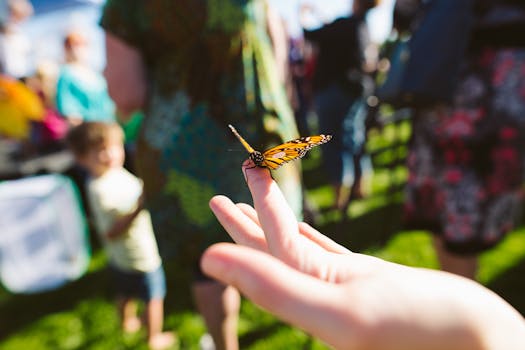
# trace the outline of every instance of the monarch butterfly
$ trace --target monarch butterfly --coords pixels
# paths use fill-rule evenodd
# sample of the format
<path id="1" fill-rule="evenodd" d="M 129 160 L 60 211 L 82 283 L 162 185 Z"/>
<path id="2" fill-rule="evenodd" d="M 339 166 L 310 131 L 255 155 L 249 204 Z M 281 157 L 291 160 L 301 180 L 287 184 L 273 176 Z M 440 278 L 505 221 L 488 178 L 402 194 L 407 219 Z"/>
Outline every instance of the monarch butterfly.
<path id="1" fill-rule="evenodd" d="M 332 135 L 324 135 L 324 134 L 313 136 L 303 137 L 286 142 L 262 152 L 257 151 L 252 148 L 237 131 L 232 125 L 227 125 L 249 153 L 249 156 L 256 166 L 266 168 L 273 170 L 277 169 L 284 164 L 292 160 L 302 158 L 307 152 L 307 151 L 316 146 L 327 142 L 332 139 Z"/>

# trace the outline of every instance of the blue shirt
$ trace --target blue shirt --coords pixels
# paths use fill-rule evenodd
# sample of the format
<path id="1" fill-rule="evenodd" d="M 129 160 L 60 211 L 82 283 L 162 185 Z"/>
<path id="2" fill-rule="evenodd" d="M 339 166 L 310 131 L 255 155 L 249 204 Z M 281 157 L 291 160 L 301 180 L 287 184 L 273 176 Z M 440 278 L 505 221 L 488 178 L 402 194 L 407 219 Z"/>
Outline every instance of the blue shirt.
<path id="1" fill-rule="evenodd" d="M 61 69 L 57 85 L 56 100 L 57 108 L 62 115 L 80 117 L 85 121 L 115 121 L 115 106 L 108 93 L 107 84 L 105 78 L 97 72 L 81 66 L 72 64 L 66 64 Z"/>

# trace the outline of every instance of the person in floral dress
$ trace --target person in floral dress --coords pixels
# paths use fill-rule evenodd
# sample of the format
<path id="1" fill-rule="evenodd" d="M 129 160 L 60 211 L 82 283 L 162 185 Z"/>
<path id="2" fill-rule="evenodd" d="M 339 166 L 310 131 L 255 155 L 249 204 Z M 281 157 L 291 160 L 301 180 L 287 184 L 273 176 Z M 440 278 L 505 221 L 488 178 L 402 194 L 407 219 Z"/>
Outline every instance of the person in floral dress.
<path id="1" fill-rule="evenodd" d="M 408 157 L 409 174 L 405 210 L 405 218 L 409 227 L 430 230 L 436 234 L 436 246 L 439 260 L 444 270 L 474 278 L 477 270 L 477 255 L 497 244 L 514 226 L 521 202 L 521 189 L 524 178 L 525 140 L 525 40 L 516 34 L 525 30 L 525 7 L 521 5 L 486 4 L 479 0 L 475 7 L 476 23 L 472 33 L 469 50 L 465 58 L 459 83 L 452 105 L 435 107 L 417 110 L 413 125 L 413 136 Z"/>

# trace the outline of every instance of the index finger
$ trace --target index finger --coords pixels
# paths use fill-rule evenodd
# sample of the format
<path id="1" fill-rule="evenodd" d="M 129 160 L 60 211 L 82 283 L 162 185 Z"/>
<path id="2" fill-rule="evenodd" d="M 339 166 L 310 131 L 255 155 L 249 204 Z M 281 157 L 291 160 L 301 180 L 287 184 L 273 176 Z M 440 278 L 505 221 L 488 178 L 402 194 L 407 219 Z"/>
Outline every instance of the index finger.
<path id="1" fill-rule="evenodd" d="M 259 220 L 265 234 L 269 250 L 275 255 L 282 258 L 285 257 L 294 240 L 298 235 L 298 223 L 294 213 L 278 186 L 271 176 L 269 170 L 251 166 L 252 162 L 245 162 L 242 169 L 254 201 L 254 206 L 257 212 Z"/>

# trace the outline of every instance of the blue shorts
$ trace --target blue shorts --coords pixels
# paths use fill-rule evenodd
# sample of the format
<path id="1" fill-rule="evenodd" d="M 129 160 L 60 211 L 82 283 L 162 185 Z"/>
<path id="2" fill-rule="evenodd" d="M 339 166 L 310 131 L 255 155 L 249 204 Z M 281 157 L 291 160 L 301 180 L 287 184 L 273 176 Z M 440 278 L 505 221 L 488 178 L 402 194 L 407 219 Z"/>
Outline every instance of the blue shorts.
<path id="1" fill-rule="evenodd" d="M 161 264 L 158 268 L 150 272 L 132 271 L 126 271 L 114 266 L 110 266 L 111 275 L 115 291 L 118 297 L 137 298 L 147 302 L 153 299 L 164 299 L 166 292 L 166 288 L 165 273 Z"/>

